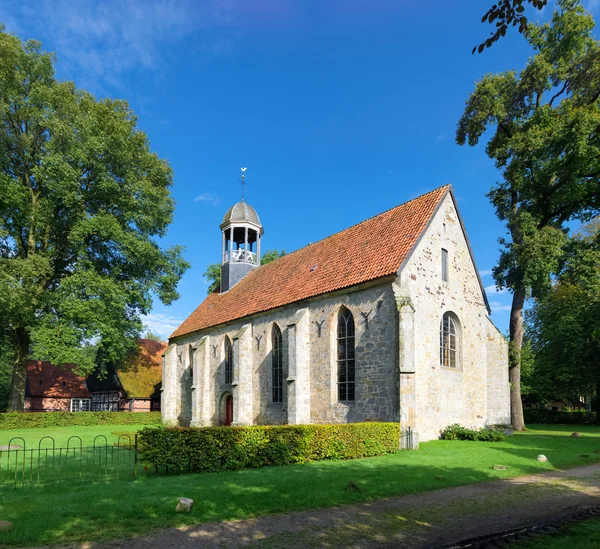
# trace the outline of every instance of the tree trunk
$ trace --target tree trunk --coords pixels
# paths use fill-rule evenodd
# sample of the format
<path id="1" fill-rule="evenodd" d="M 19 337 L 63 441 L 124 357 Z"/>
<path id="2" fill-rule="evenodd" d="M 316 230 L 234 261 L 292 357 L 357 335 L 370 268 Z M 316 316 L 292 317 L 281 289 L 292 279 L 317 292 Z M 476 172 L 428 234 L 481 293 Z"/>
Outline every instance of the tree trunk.
<path id="1" fill-rule="evenodd" d="M 24 412 L 24 401 L 26 385 L 27 367 L 29 356 L 30 334 L 26 329 L 21 327 L 16 329 L 15 333 L 14 348 L 14 358 L 11 387 L 8 404 L 7 411 L 12 412 Z"/>
<path id="2" fill-rule="evenodd" d="M 596 383 L 596 393 L 594 410 L 596 414 L 595 424 L 600 426 L 600 381 L 599 379 Z"/>
<path id="3" fill-rule="evenodd" d="M 525 300 L 525 290 L 518 286 L 514 291 L 510 316 L 510 341 L 509 364 L 510 397 L 511 411 L 511 422 L 514 430 L 522 432 L 525 428 L 521 395 L 520 377 L 521 369 L 521 353 L 522 349 L 524 332 L 523 319 L 523 311 Z"/>

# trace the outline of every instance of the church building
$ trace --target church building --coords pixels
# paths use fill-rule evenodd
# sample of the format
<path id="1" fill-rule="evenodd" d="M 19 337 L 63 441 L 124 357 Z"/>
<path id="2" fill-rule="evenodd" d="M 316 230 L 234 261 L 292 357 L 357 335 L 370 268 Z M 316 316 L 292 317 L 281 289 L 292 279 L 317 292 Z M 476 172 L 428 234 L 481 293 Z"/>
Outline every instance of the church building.
<path id="1" fill-rule="evenodd" d="M 239 202 L 227 211 L 222 223 L 221 283 L 171 335 L 163 360 L 162 413 L 165 424 L 190 426 L 335 423 L 374 421 L 399 422 L 402 427 L 411 427 L 422 441 L 438 438 L 442 429 L 455 422 L 471 428 L 510 423 L 507 341 L 489 319 L 490 309 L 451 186 L 444 186 L 262 266 L 259 255 L 264 232 L 258 214 L 246 201 Z"/>

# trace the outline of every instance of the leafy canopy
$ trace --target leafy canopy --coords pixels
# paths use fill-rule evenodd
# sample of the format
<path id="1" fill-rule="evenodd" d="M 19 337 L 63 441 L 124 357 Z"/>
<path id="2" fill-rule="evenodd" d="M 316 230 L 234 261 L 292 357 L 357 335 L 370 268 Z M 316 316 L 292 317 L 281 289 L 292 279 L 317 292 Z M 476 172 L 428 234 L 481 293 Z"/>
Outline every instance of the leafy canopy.
<path id="1" fill-rule="evenodd" d="M 458 144 L 476 145 L 487 130 L 492 128 L 493 134 L 486 147 L 486 152 L 503 174 L 504 180 L 496 184 L 489 195 L 500 219 L 506 221 L 512 239 L 502 239 L 503 250 L 494 274 L 498 285 L 512 288 L 521 285 L 536 294 L 549 288 L 549 274 L 557 269 L 565 239 L 565 223 L 573 218 L 588 219 L 600 208 L 600 113 L 598 99 L 600 95 L 600 47 L 592 35 L 595 20 L 583 10 L 578 0 L 561 0 L 550 24 L 528 26 L 525 35 L 535 54 L 519 74 L 513 71 L 484 76 L 470 97 L 458 125 L 456 137 Z"/>
<path id="2" fill-rule="evenodd" d="M 535 358 L 531 377 L 538 388 L 538 392 L 549 398 L 556 395 L 566 395 L 576 402 L 583 395 L 597 394 L 600 379 L 600 218 L 584 227 L 569 243 L 560 274 L 549 293 L 537 301 L 528 313 L 528 334 L 531 340 Z"/>
<path id="3" fill-rule="evenodd" d="M 542 10 L 547 4 L 547 0 L 500 0 L 492 5 L 482 18 L 482 23 L 488 22 L 495 25 L 495 29 L 485 41 L 473 48 L 472 53 L 482 53 L 485 48 L 489 48 L 496 41 L 505 36 L 509 26 L 517 27 L 519 33 L 524 33 L 528 25 L 528 20 L 525 14 L 525 3 L 530 3 L 535 9 Z"/>
<path id="4" fill-rule="evenodd" d="M 58 81 L 54 74 L 54 57 L 33 40 L 25 43 L 0 29 L 0 316 L 14 345 L 32 344 L 33 355 L 59 364 L 74 362 L 85 372 L 93 368 L 96 346 L 85 344 L 100 341 L 109 360 L 122 359 L 143 326 L 139 317 L 151 310 L 153 295 L 168 304 L 178 297 L 176 286 L 187 265 L 178 246 L 162 250 L 157 240 L 164 236 L 173 216 L 174 204 L 170 191 L 174 179 L 169 164 L 152 151 L 146 134 L 138 129 L 136 117 L 125 100 L 97 99 L 69 82 Z"/>

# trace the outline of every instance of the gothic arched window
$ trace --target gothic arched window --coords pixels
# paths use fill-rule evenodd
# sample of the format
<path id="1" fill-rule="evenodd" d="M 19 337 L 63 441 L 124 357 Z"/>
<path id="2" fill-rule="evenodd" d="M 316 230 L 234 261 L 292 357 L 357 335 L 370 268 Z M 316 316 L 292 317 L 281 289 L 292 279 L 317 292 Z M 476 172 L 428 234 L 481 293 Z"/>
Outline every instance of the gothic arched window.
<path id="1" fill-rule="evenodd" d="M 272 383 L 272 400 L 275 404 L 283 401 L 283 358 L 282 333 L 278 325 L 274 323 L 271 336 L 272 340 L 272 356 L 271 361 Z"/>
<path id="2" fill-rule="evenodd" d="M 447 312 L 443 315 L 440 327 L 440 365 L 444 367 L 457 368 L 458 363 L 457 359 L 458 349 L 458 336 L 457 321 L 452 313 Z"/>
<path id="3" fill-rule="evenodd" d="M 337 354 L 338 376 L 338 401 L 351 401 L 355 400 L 355 329 L 353 315 L 348 309 L 344 307 L 340 311 L 338 315 L 337 330 Z"/>
<path id="4" fill-rule="evenodd" d="M 226 335 L 225 340 L 225 384 L 231 384 L 233 380 L 233 374 L 234 366 L 232 345 L 230 340 Z"/>

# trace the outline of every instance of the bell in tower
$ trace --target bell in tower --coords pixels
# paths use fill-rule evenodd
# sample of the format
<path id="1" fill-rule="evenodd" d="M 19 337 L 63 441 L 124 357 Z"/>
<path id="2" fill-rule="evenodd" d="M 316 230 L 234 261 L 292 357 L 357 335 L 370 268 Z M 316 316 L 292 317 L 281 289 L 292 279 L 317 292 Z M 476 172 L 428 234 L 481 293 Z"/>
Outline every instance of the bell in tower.
<path id="1" fill-rule="evenodd" d="M 220 293 L 227 291 L 243 278 L 249 271 L 260 265 L 260 242 L 264 232 L 256 211 L 242 199 L 242 201 L 237 203 L 227 211 L 220 226 L 222 233 L 222 256 Z"/>

